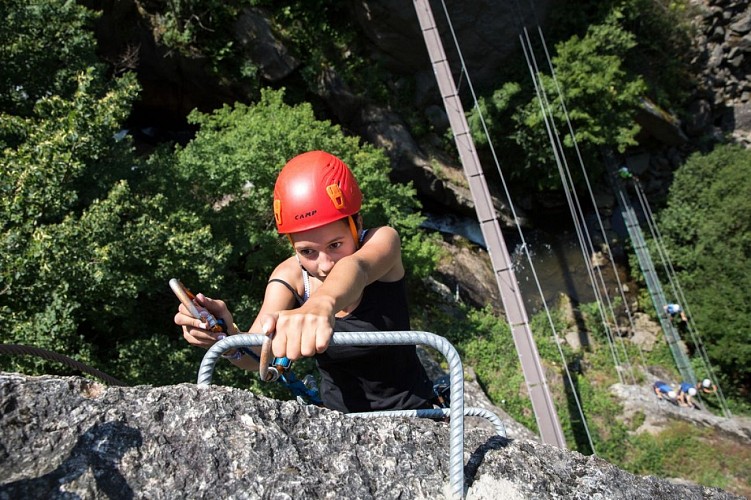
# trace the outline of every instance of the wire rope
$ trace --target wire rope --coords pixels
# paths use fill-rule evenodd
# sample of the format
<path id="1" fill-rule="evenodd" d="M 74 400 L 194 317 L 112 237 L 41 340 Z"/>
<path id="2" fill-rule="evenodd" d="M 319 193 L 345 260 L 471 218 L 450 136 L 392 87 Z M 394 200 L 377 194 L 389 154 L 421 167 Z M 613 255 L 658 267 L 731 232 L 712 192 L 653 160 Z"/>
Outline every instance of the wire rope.
<path id="1" fill-rule="evenodd" d="M 579 247 L 582 252 L 583 260 L 587 270 L 598 307 L 601 322 L 604 328 L 620 383 L 624 383 L 622 374 L 618 367 L 622 364 L 615 346 L 615 342 L 607 320 L 606 320 L 602 297 L 597 286 L 590 260 L 586 252 L 582 224 L 577 214 L 577 209 L 581 210 L 577 199 L 575 204 L 572 186 L 573 182 L 568 168 L 564 168 L 565 157 L 558 133 L 550 111 L 552 107 L 547 97 L 542 80 L 537 76 L 541 74 L 535 56 L 531 49 L 532 45 L 525 27 L 522 42 L 525 49 L 525 56 L 540 107 L 559 173 L 579 242 Z M 530 47 L 529 52 L 526 47 Z"/>
<path id="2" fill-rule="evenodd" d="M 80 371 L 97 377 L 109 384 L 113 386 L 127 386 L 128 384 L 97 369 L 64 355 L 38 347 L 18 344 L 0 344 L 0 354 L 19 355 L 30 355 L 61 363 Z"/>
<path id="3" fill-rule="evenodd" d="M 651 234 L 674 295 L 681 307 L 686 311 L 688 331 L 699 355 L 701 361 L 706 372 L 714 382 L 717 388 L 717 395 L 724 414 L 728 419 L 732 416 L 702 340 L 698 329 L 693 319 L 693 314 L 690 309 L 689 304 L 684 294 L 675 269 L 668 253 L 661 233 L 648 201 L 639 181 L 635 179 L 635 192 Z M 694 383 L 697 381 L 689 381 Z"/>
<path id="4" fill-rule="evenodd" d="M 611 264 L 614 278 L 616 281 L 618 291 L 632 332 L 636 330 L 634 322 L 617 268 L 615 264 L 613 252 L 608 240 L 589 178 L 585 167 L 583 158 L 571 122 L 570 117 L 564 97 L 560 87 L 558 78 L 550 56 L 545 38 L 541 28 L 538 24 L 538 34 L 548 62 L 548 66 L 559 97 L 562 110 L 566 119 L 570 137 L 581 169 L 582 177 L 584 179 L 600 232 L 603 244 L 607 250 Z M 641 346 L 637 344 L 637 348 L 642 366 L 645 370 L 646 364 Z M 625 353 L 626 352 L 625 343 L 621 342 Z M 615 313 L 613 312 L 614 321 L 615 319 Z M 606 289 L 603 280 L 603 287 Z M 629 360 L 629 366 L 631 366 L 630 359 Z"/>
<path id="5" fill-rule="evenodd" d="M 613 253 L 608 241 L 591 187 L 571 123 L 568 112 L 549 53 L 533 1 L 528 0 L 530 11 L 535 20 L 541 43 L 549 65 L 552 77 L 561 100 L 561 105 L 569 128 L 569 132 L 580 164 L 583 176 L 586 182 L 603 241 L 607 248 L 617 285 L 631 331 L 636 331 L 633 319 L 618 271 L 613 258 Z M 624 340 L 619 336 L 621 347 L 626 357 L 631 375 L 634 382 L 633 368 Z M 646 364 L 641 346 L 637 344 L 637 348 L 643 370 Z M 606 290 L 605 294 L 608 299 L 609 307 L 613 316 L 614 325 L 618 325 L 617 319 Z M 603 289 L 607 290 L 603 279 L 601 277 Z M 521 10 L 516 0 L 517 9 Z M 604 324 L 606 330 L 608 325 Z"/>
<path id="6" fill-rule="evenodd" d="M 564 354 L 561 347 L 561 341 L 552 319 L 552 315 L 546 303 L 542 289 L 529 252 L 529 248 L 524 237 L 508 186 L 500 166 L 500 162 L 494 147 L 483 115 L 478 103 L 478 99 L 473 86 L 448 12 L 444 1 L 442 0 L 442 6 L 448 25 L 462 68 L 462 73 L 466 75 L 467 85 L 473 101 L 473 106 L 477 113 L 498 173 L 505 196 L 521 241 L 521 246 L 529 263 L 532 275 L 543 305 L 562 362 L 568 383 L 572 389 L 572 393 L 586 433 L 591 450 L 596 455 L 596 451 L 585 415 L 578 395 Z"/>

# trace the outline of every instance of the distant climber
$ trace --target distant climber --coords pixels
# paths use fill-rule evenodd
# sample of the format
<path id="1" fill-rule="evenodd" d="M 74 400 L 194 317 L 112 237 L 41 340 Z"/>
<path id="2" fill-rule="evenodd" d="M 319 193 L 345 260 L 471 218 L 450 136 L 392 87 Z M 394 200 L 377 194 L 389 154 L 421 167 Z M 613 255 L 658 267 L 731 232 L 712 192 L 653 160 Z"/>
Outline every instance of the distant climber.
<path id="1" fill-rule="evenodd" d="M 653 385 L 653 389 L 655 393 L 658 397 L 658 399 L 662 399 L 667 398 L 670 402 L 675 404 L 677 399 L 677 393 L 673 389 L 671 385 L 663 381 L 657 380 Z"/>
<path id="2" fill-rule="evenodd" d="M 710 379 L 706 378 L 701 383 L 696 386 L 702 393 L 707 394 L 713 394 L 717 392 L 717 387 Z"/>
<path id="3" fill-rule="evenodd" d="M 682 381 L 680 385 L 677 397 L 678 405 L 685 407 L 694 407 L 692 399 L 697 393 L 697 389 L 695 384 L 686 381 Z"/>
<path id="4" fill-rule="evenodd" d="M 617 172 L 618 176 L 623 180 L 632 180 L 634 177 L 633 173 L 629 170 L 627 166 L 623 165 L 624 166 L 621 166 Z"/>
<path id="5" fill-rule="evenodd" d="M 679 316 L 681 320 L 685 323 L 689 322 L 688 321 L 687 317 L 684 310 L 679 304 L 673 303 L 669 303 L 664 306 L 664 311 L 672 321 L 676 316 Z"/>

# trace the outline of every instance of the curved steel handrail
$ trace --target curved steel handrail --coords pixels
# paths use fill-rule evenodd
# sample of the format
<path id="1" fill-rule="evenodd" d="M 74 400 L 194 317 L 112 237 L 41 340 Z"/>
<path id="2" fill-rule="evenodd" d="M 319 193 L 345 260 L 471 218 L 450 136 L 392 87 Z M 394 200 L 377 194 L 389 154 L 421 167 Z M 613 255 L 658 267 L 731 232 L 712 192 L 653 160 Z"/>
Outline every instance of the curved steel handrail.
<path id="1" fill-rule="evenodd" d="M 419 331 L 404 331 L 380 332 L 337 332 L 332 336 L 330 345 L 414 345 L 418 344 L 430 346 L 442 353 L 448 361 L 450 381 L 450 407 L 447 411 L 450 418 L 449 478 L 452 496 L 456 498 L 464 498 L 463 446 L 464 442 L 464 383 L 462 363 L 454 346 L 444 338 L 429 332 Z M 211 383 L 214 366 L 223 352 L 235 348 L 261 345 L 267 337 L 261 334 L 249 334 L 229 336 L 213 345 L 204 356 L 198 374 L 197 385 L 207 385 Z M 488 417 L 489 412 L 478 408 L 468 409 L 472 415 Z M 418 410 L 409 410 L 405 412 L 386 412 L 380 416 L 401 414 L 405 415 Z M 362 414 L 350 414 L 354 416 L 379 416 L 377 412 Z M 499 418 L 498 423 L 494 422 L 496 429 L 502 429 Z M 446 415 L 443 409 L 439 409 L 437 415 Z"/>

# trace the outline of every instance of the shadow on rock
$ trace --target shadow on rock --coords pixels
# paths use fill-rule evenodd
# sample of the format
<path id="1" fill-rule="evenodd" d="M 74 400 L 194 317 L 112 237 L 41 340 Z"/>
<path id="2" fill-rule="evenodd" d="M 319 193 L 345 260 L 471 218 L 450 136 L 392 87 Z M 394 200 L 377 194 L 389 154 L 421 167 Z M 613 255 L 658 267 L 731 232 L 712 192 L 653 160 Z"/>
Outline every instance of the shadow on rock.
<path id="1" fill-rule="evenodd" d="M 62 491 L 65 485 L 74 481 L 89 470 L 92 472 L 98 491 L 105 493 L 108 498 L 130 499 L 134 498 L 134 493 L 118 468 L 119 462 L 127 450 L 140 447 L 143 443 L 141 432 L 120 422 L 109 422 L 93 426 L 79 438 L 75 445 L 63 462 L 54 470 L 37 478 L 25 479 L 0 485 L 0 499 L 21 498 L 27 495 L 37 498 L 78 499 L 79 495 Z"/>

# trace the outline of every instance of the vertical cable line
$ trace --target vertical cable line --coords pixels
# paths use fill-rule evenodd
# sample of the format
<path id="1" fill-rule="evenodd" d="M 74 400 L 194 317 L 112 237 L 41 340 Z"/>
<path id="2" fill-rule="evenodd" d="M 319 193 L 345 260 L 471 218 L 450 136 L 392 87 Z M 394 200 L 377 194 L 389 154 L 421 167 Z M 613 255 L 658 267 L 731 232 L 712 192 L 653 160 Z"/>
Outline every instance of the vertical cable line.
<path id="1" fill-rule="evenodd" d="M 560 98 L 561 107 L 567 122 L 570 137 L 572 141 L 590 197 L 603 241 L 607 249 L 617 287 L 627 318 L 629 326 L 632 332 L 636 331 L 635 324 L 625 292 L 616 267 L 612 251 L 597 206 L 576 138 L 565 102 L 547 46 L 535 9 L 534 0 L 529 0 L 530 11 L 534 17 L 541 43 L 547 59 L 553 80 Z M 626 354 L 633 384 L 635 382 L 632 366 L 623 339 L 619 336 L 622 348 Z M 646 362 L 641 345 L 636 345 L 643 372 L 646 371 Z M 612 316 L 616 327 L 618 323 L 611 305 Z M 520 10 L 518 0 L 516 0 L 517 9 Z M 603 281 L 603 289 L 608 290 Z M 607 334 L 609 330 L 604 322 Z M 530 42 L 530 51 L 532 46 Z"/>
<path id="2" fill-rule="evenodd" d="M 583 260 L 587 270 L 594 295 L 597 299 L 598 309 L 603 327 L 604 327 L 615 365 L 616 373 L 620 382 L 624 382 L 620 369 L 621 363 L 609 323 L 606 318 L 601 294 L 595 278 L 590 259 L 586 250 L 587 246 L 584 240 L 584 232 L 579 215 L 583 220 L 583 215 L 577 197 L 574 203 L 575 193 L 572 197 L 573 187 L 573 182 L 571 178 L 569 169 L 564 165 L 566 161 L 562 145 L 552 115 L 552 108 L 546 94 L 542 80 L 537 76 L 541 74 L 532 50 L 526 48 L 532 46 L 526 27 L 523 31 L 525 37 L 521 36 L 528 67 L 535 89 L 538 101 L 561 179 L 577 234 L 582 252 Z"/>
<path id="3" fill-rule="evenodd" d="M 601 308 L 603 296 L 607 305 L 607 310 L 610 314 L 609 318 L 603 320 L 603 325 L 610 339 L 616 344 L 620 344 L 626 364 L 632 383 L 636 383 L 630 359 L 622 337 L 618 334 L 617 338 L 620 342 L 615 341 L 616 336 L 611 329 L 609 319 L 612 319 L 613 327 L 617 326 L 617 317 L 600 267 L 592 265 L 590 257 L 584 253 L 583 257 L 593 281 L 593 289 L 598 299 L 598 304 Z M 583 253 L 585 248 L 591 256 L 595 254 L 595 247 L 587 226 L 585 216 L 577 195 L 574 182 L 572 178 L 563 146 L 560 141 L 559 133 L 556 127 L 551 105 L 547 105 L 550 110 L 550 120 L 555 132 L 556 143 L 560 149 L 564 170 L 574 198 L 583 233 L 586 237 L 586 245 L 583 237 L 579 237 Z M 565 100 L 556 76 L 541 30 L 538 26 L 547 62 L 551 72 L 552 78 L 556 86 L 556 91 L 565 115 L 571 139 L 576 146 L 576 150 L 585 179 L 587 178 L 575 136 L 565 104 Z M 589 193 L 592 201 L 593 209 L 597 214 L 597 205 L 590 188 Z M 547 98 L 541 78 L 540 83 L 543 90 L 543 95 Z M 598 279 L 595 283 L 594 277 L 595 273 Z M 619 380 L 623 381 L 619 373 Z"/>
<path id="4" fill-rule="evenodd" d="M 717 387 L 717 395 L 724 414 L 726 418 L 731 418 L 731 414 L 713 369 L 690 310 L 688 302 L 679 283 L 675 269 L 669 256 L 649 203 L 639 181 L 635 178 L 634 183 L 638 200 L 651 234 L 674 295 L 681 306 L 686 312 L 688 320 L 688 331 L 699 355 L 704 368 Z M 688 381 L 694 383 L 698 381 Z"/>
<path id="5" fill-rule="evenodd" d="M 597 205 L 589 179 L 573 128 L 563 94 L 561 90 L 554 66 L 552 64 L 546 41 L 541 28 L 538 23 L 538 34 L 549 65 L 550 72 L 558 94 L 560 98 L 561 107 L 564 114 L 576 155 L 587 188 L 603 242 L 607 250 L 616 282 L 618 291 L 632 332 L 636 330 L 635 325 L 628 301 L 625 295 L 624 288 L 619 276 L 612 252 Z M 643 371 L 646 369 L 646 362 L 641 346 L 637 344 L 637 348 Z M 613 323 L 617 326 L 617 322 Z"/>
<path id="6" fill-rule="evenodd" d="M 542 441 L 564 448 L 566 444 L 553 399 L 550 393 L 533 334 L 530 327 L 523 301 L 519 295 L 518 282 L 514 274 L 513 266 L 498 221 L 467 121 L 443 47 L 428 0 L 413 0 L 424 38 L 461 160 L 472 193 L 479 222 L 488 246 L 489 254 L 514 342 L 519 358 Z"/>
<path id="7" fill-rule="evenodd" d="M 529 252 L 529 248 L 524 237 L 514 205 L 494 147 L 481 109 L 478 104 L 478 100 L 469 76 L 464 59 L 455 34 L 444 0 L 441 0 L 442 6 L 448 25 L 461 65 L 461 73 L 466 74 L 468 88 L 472 96 L 474 108 L 478 114 L 492 156 L 517 230 L 520 238 L 521 244 L 528 262 L 550 326 L 565 372 L 572 393 L 586 433 L 591 450 L 596 455 L 596 451 L 585 415 L 570 372 L 567 361 L 561 347 L 561 340 L 555 327 L 550 310 L 546 303 L 542 289 Z"/>

